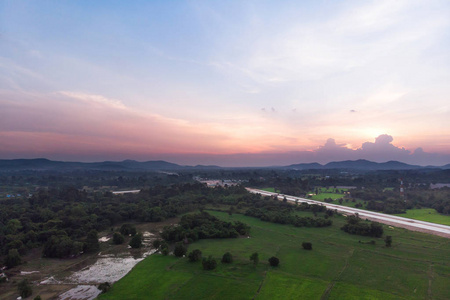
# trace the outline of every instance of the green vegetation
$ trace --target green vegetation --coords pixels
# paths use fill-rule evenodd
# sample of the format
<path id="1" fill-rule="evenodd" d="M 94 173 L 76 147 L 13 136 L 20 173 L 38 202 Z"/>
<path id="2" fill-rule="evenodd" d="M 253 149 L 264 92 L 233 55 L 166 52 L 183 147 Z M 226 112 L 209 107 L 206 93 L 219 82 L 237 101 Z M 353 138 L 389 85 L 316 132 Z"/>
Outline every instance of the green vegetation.
<path id="1" fill-rule="evenodd" d="M 275 189 L 276 188 L 270 187 L 265 187 L 267 188 L 262 188 L 260 189 L 268 192 L 276 193 L 280 191 Z"/>
<path id="2" fill-rule="evenodd" d="M 339 216 L 332 217 L 334 225 L 320 228 L 275 224 L 239 214 L 233 214 L 232 219 L 247 224 L 251 227 L 250 238 L 226 239 L 204 239 L 193 243 L 192 247 L 198 248 L 206 256 L 221 257 L 225 251 L 233 253 L 233 264 L 217 264 L 215 270 L 203 270 L 202 264 L 189 262 L 188 258 L 178 258 L 174 256 L 152 255 L 140 263 L 121 280 L 114 284 L 109 292 L 98 297 L 102 300 L 132 299 L 318 299 L 322 297 L 330 299 L 447 299 L 450 292 L 450 264 L 448 257 L 450 246 L 447 239 L 397 228 L 384 227 L 385 234 L 393 237 L 393 242 L 390 248 L 385 247 L 384 238 L 377 238 L 351 235 L 339 229 L 346 223 L 346 218 Z M 230 216 L 225 212 L 208 212 L 223 220 L 230 220 Z M 302 251 L 302 244 L 305 240 L 315 245 L 313 251 Z M 277 268 L 270 267 L 268 259 L 273 256 L 279 258 L 280 263 Z M 254 253 L 258 253 L 259 263 L 255 266 L 249 258 Z M 373 239 L 377 240 L 377 244 L 369 243 Z M 300 212 L 305 215 L 313 212 Z"/>
<path id="3" fill-rule="evenodd" d="M 118 232 L 114 232 L 113 237 L 113 243 L 116 245 L 123 244 L 125 240 L 124 236 L 120 233 Z M 156 248 L 160 246 L 158 244 L 158 246 Z"/>
<path id="4" fill-rule="evenodd" d="M 423 208 L 419 209 L 410 209 L 405 212 L 407 213 L 399 214 L 395 214 L 398 216 L 424 221 L 435 223 L 439 224 L 448 225 L 450 226 L 450 216 L 448 215 L 443 215 L 438 213 L 435 209 L 427 208 Z"/>
<path id="5" fill-rule="evenodd" d="M 30 296 L 32 293 L 32 289 L 27 279 L 23 279 L 18 285 L 18 289 L 19 293 L 22 298 L 26 298 Z"/>
<path id="6" fill-rule="evenodd" d="M 196 249 L 192 251 L 188 254 L 188 258 L 190 262 L 195 262 L 200 260 L 202 256 L 202 252 L 198 249 Z"/>
<path id="7" fill-rule="evenodd" d="M 134 249 L 141 248 L 142 244 L 142 236 L 139 232 L 138 234 L 135 234 L 130 241 L 129 245 Z"/>
<path id="8" fill-rule="evenodd" d="M 224 263 L 231 263 L 233 262 L 233 258 L 230 252 L 226 252 L 223 256 L 221 262 Z"/>

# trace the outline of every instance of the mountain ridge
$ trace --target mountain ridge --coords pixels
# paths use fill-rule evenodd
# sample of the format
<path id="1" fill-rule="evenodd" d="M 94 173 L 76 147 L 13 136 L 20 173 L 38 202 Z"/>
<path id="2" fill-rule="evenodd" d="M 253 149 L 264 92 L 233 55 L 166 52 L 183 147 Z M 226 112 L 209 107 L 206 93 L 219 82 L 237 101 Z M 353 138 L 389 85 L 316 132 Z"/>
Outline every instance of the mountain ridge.
<path id="1" fill-rule="evenodd" d="M 0 170 L 81 170 L 79 169 L 91 170 L 151 170 L 155 171 L 193 169 L 205 170 L 206 169 L 234 169 L 231 167 L 222 167 L 214 165 L 201 165 L 191 166 L 181 165 L 161 160 L 147 161 L 141 162 L 129 159 L 121 161 L 85 162 L 55 161 L 44 158 L 38 158 L 34 159 L 0 159 Z M 256 168 L 269 168 L 303 170 L 322 170 L 331 169 L 354 170 L 365 170 L 369 171 L 376 170 L 403 170 L 426 169 L 450 169 L 450 164 L 442 166 L 426 166 L 412 165 L 397 161 L 391 161 L 379 163 L 363 159 L 356 160 L 334 161 L 323 165 L 318 162 L 294 164 L 286 166 L 258 167 Z M 238 168 L 252 168 L 243 166 Z"/>

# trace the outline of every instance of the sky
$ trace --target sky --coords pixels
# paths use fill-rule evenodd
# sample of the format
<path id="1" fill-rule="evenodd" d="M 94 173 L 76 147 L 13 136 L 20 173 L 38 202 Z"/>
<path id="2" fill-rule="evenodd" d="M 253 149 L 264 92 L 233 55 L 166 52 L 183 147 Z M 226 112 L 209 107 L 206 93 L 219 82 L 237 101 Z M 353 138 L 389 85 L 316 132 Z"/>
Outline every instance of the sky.
<path id="1" fill-rule="evenodd" d="M 210 164 L 225 166 L 265 166 L 312 162 L 326 163 L 331 161 L 365 159 L 380 162 L 395 160 L 418 165 L 444 165 L 450 162 L 450 2 L 433 0 L 383 1 L 120 1 L 0 1 L 0 159 L 43 157 L 62 161 L 147 160 L 165 160 L 185 165 Z"/>

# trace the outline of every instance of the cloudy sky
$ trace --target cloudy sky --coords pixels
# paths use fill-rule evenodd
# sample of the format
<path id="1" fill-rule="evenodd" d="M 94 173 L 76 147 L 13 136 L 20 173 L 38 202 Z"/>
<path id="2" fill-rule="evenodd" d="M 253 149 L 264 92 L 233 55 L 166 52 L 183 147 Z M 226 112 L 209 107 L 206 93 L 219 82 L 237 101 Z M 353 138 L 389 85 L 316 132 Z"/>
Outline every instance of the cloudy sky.
<path id="1" fill-rule="evenodd" d="M 0 1 L 0 159 L 45 157 L 49 159 L 91 161 L 135 159 L 140 161 L 162 159 L 182 164 L 217 164 L 225 166 L 257 166 L 363 158 L 378 161 L 398 160 L 409 163 L 442 165 L 450 162 L 450 1 L 385 1 L 195 1 Z"/>

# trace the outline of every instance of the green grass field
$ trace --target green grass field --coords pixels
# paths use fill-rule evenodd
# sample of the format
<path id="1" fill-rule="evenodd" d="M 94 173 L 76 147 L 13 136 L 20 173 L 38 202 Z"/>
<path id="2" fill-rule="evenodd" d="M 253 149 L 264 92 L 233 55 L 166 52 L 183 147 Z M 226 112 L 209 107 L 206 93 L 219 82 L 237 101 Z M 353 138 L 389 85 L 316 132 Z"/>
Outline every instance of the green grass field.
<path id="1" fill-rule="evenodd" d="M 323 192 L 312 196 L 311 199 L 316 200 L 322 201 L 327 198 L 330 198 L 334 200 L 341 198 L 345 197 L 344 196 L 343 194 L 335 193 Z"/>
<path id="2" fill-rule="evenodd" d="M 397 216 L 430 222 L 439 224 L 448 225 L 450 226 L 450 216 L 446 216 L 438 213 L 435 209 L 427 208 L 423 208 L 419 209 L 411 209 L 406 211 L 406 213 L 402 214 L 397 214 Z"/>
<path id="3" fill-rule="evenodd" d="M 243 221 L 251 226 L 251 238 L 201 240 L 190 245 L 188 251 L 199 249 L 203 252 L 203 256 L 213 255 L 218 261 L 218 268 L 212 271 L 203 271 L 200 262 L 191 263 L 185 258 L 177 258 L 173 256 L 152 255 L 140 263 L 128 274 L 114 285 L 108 293 L 98 296 L 101 300 L 130 299 L 447 299 L 450 294 L 450 240 L 398 228 L 392 229 L 385 227 L 385 235 L 393 236 L 393 244 L 391 248 L 385 248 L 383 240 L 347 234 L 339 229 L 345 222 L 345 218 L 341 216 L 333 217 L 333 226 L 322 228 L 301 228 L 264 222 L 257 219 L 236 214 L 230 215 L 220 212 L 209 212 L 226 221 Z M 220 263 L 221 256 L 228 251 L 232 253 L 234 260 L 233 264 L 225 265 Z M 259 253 L 260 262 L 256 267 L 249 261 L 249 257 L 254 251 Z M 272 256 L 280 258 L 280 264 L 277 268 L 269 266 L 267 259 Z M 301 244 L 305 241 L 312 242 L 313 251 L 302 250 Z M 376 245 L 358 243 L 376 240 Z"/>
<path id="4" fill-rule="evenodd" d="M 260 189 L 268 192 L 269 192 L 276 193 L 274 192 L 279 192 L 278 190 L 274 190 L 276 189 L 272 187 L 268 187 L 266 188 L 262 188 Z"/>

